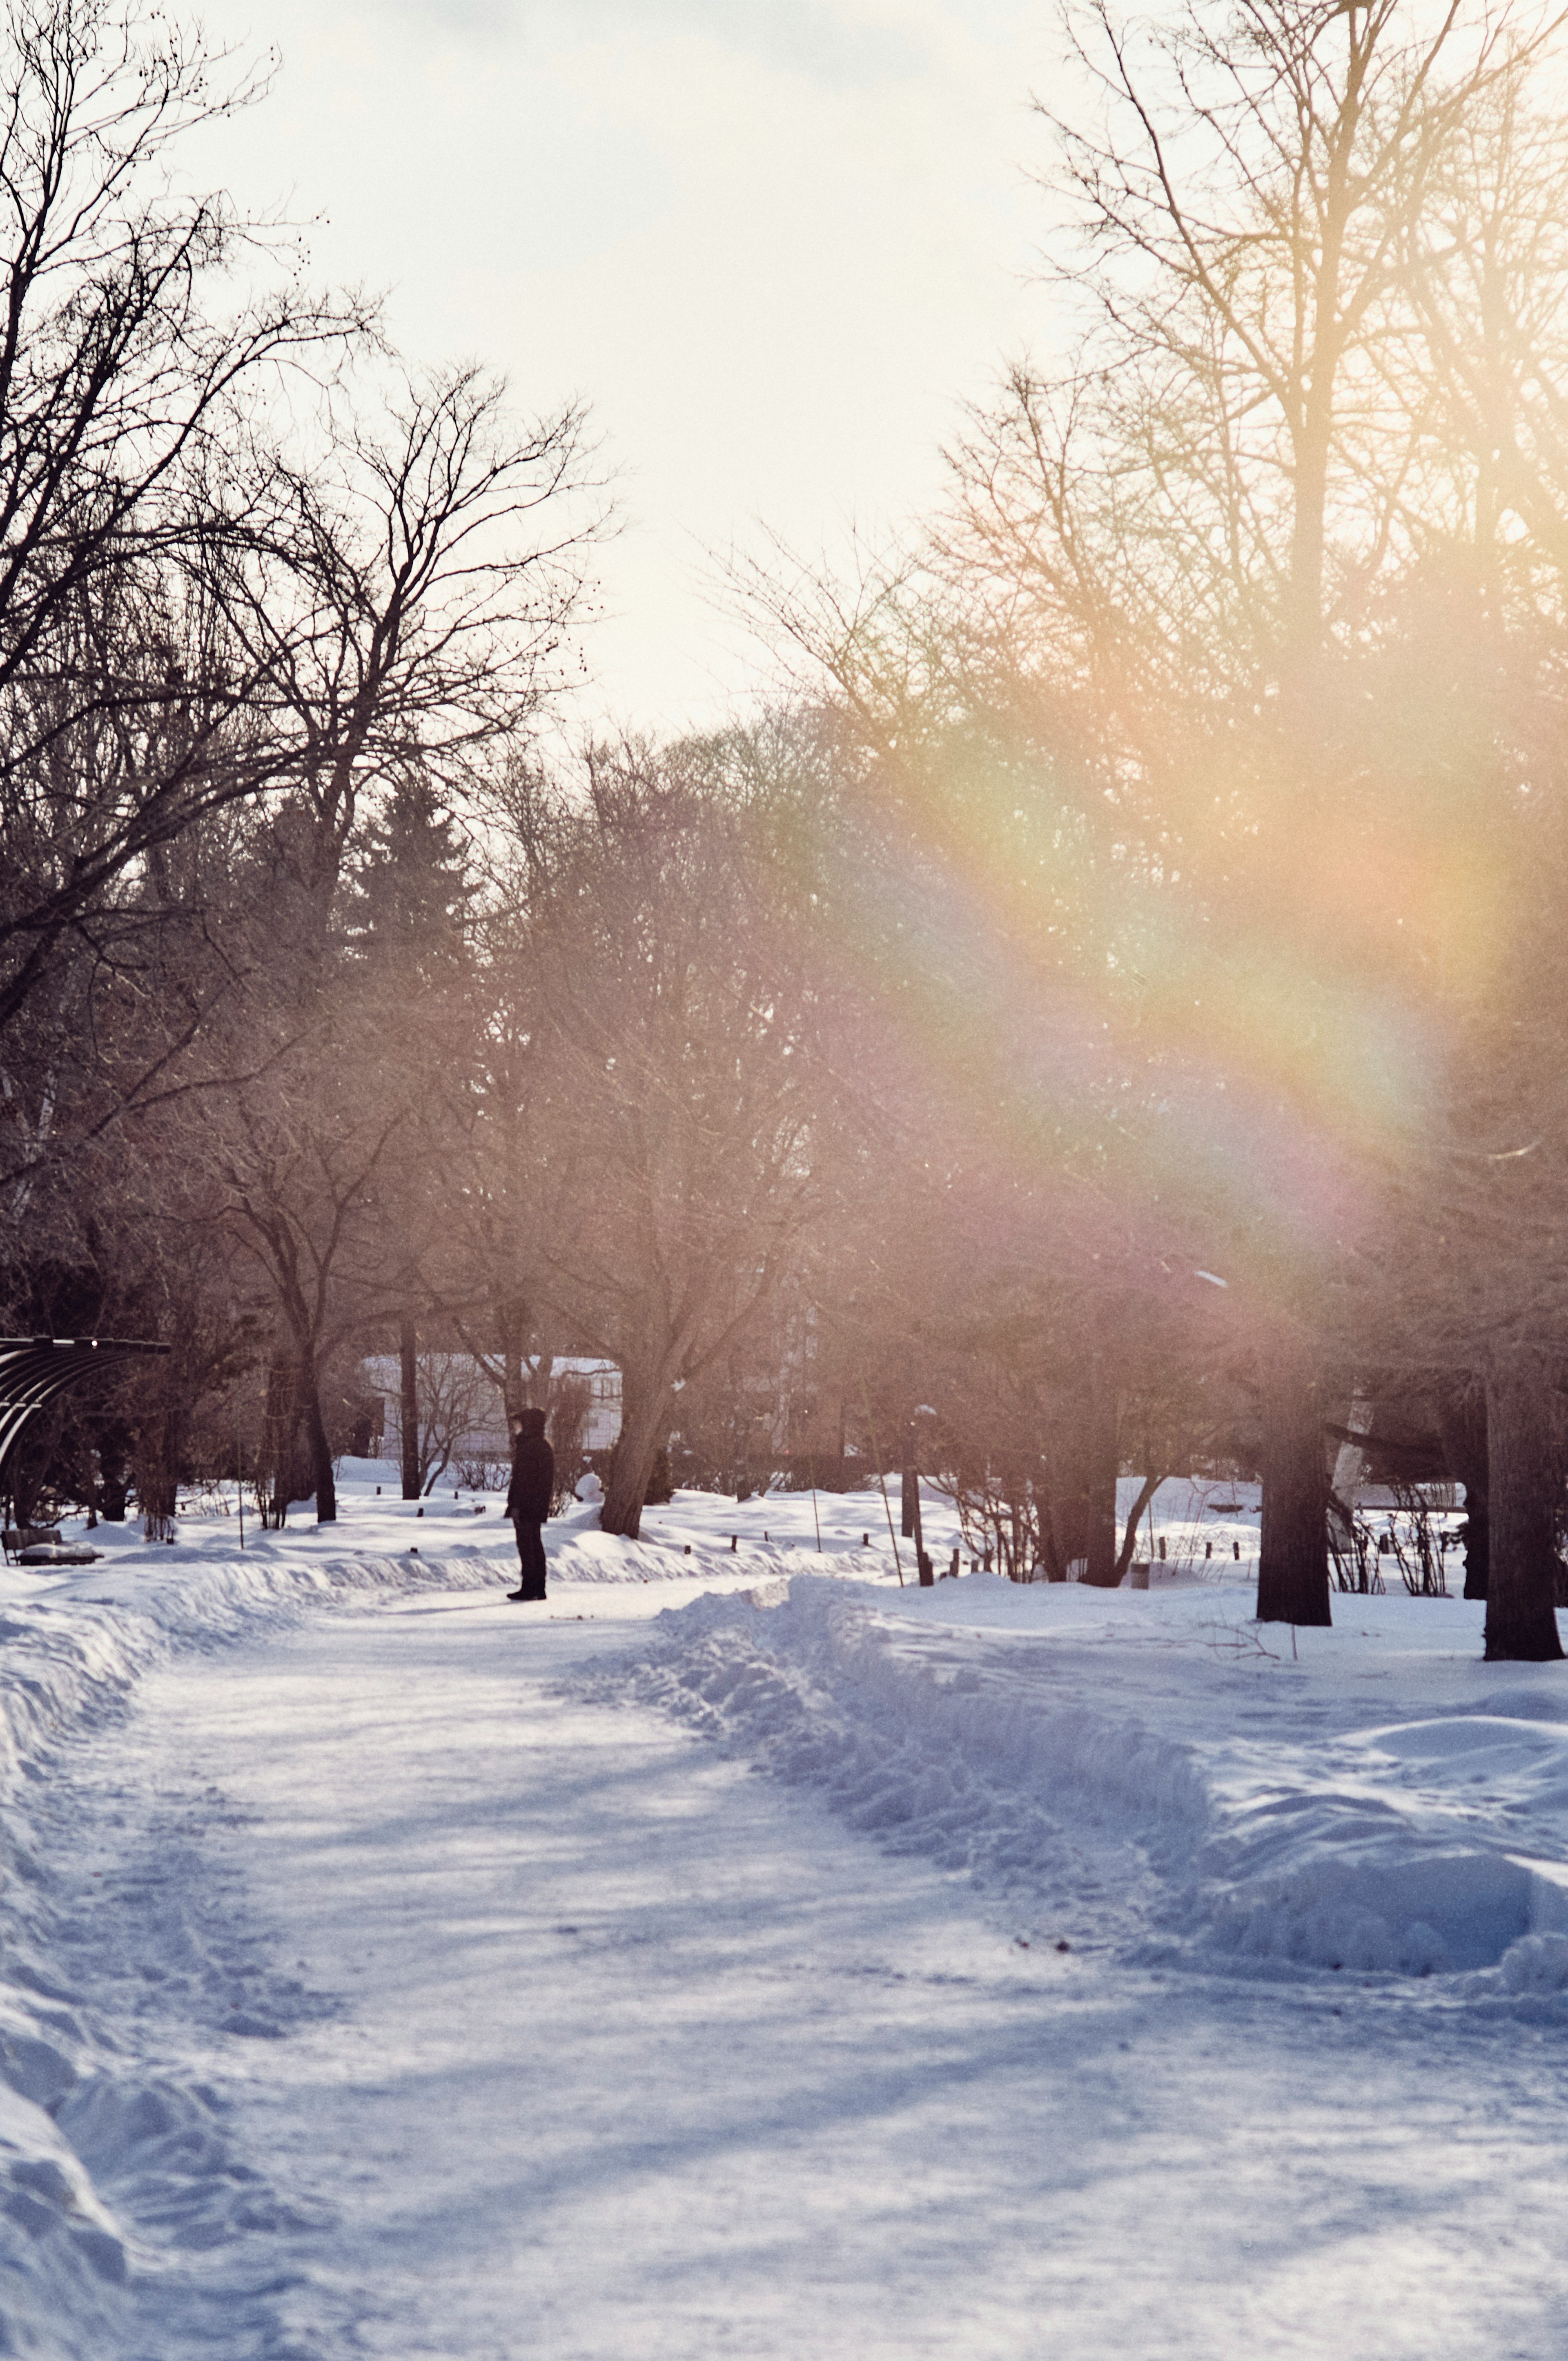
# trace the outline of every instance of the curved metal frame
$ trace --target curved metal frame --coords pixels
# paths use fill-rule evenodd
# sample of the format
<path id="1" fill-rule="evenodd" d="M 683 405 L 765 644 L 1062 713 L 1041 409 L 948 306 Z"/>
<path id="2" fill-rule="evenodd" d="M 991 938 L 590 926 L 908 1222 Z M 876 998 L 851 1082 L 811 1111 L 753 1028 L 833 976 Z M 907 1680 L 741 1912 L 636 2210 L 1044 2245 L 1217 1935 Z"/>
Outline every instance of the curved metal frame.
<path id="1" fill-rule="evenodd" d="M 97 1339 L 61 1339 L 44 1336 L 28 1338 L 0 1338 L 0 1497 L 7 1496 L 9 1466 L 29 1420 L 60 1393 L 85 1378 L 132 1358 L 165 1356 L 172 1349 L 168 1344 L 141 1340 Z"/>

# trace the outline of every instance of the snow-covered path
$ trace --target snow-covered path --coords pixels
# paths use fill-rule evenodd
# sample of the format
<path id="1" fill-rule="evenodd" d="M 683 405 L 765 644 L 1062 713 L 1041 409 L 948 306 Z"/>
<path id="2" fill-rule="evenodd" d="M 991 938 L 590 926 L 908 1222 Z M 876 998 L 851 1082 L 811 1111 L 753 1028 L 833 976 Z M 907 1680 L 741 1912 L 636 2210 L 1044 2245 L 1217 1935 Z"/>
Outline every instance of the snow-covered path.
<path id="1" fill-rule="evenodd" d="M 648 1592 L 556 1589 L 547 1621 L 462 1592 L 340 1609 L 149 1674 L 122 1726 L 77 1744 L 49 1812 L 71 1839 L 72 1895 L 56 1962 L 138 2070 L 208 2106 L 222 2140 L 181 2202 L 149 2196 L 146 2147 L 82 2102 L 60 2116 L 106 2199 L 146 2242 L 134 2329 L 93 2348 L 93 2361 L 699 2361 L 733 2354 L 817 2361 L 922 2355 L 1225 2361 L 1255 2356 L 1552 2361 L 1568 2353 L 1568 2089 L 1561 2027 L 1431 2009 L 1325 1978 L 1282 1986 L 1056 1949 L 916 1848 L 896 1858 L 830 1811 L 818 1790 L 763 1777 L 601 1677 L 648 1652 Z"/>

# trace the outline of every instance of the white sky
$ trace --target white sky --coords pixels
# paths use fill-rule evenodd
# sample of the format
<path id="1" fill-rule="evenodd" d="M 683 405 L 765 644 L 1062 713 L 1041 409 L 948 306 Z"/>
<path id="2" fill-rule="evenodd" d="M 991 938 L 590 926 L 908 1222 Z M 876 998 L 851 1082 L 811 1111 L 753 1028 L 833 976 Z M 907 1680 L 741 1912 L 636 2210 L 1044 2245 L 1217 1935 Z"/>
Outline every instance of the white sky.
<path id="1" fill-rule="evenodd" d="M 547 410 L 575 393 L 587 397 L 619 481 L 624 531 L 601 559 L 608 615 L 591 632 L 586 716 L 661 730 L 715 719 L 756 675 L 757 653 L 704 591 L 705 550 L 762 541 L 759 522 L 806 554 L 840 545 L 851 522 L 875 533 L 928 507 L 941 485 L 938 451 L 964 396 L 982 393 L 1003 357 L 1048 333 L 1047 296 L 1030 280 L 1047 217 L 1025 170 L 1046 159 L 1046 133 L 1027 100 L 1048 93 L 1058 43 L 1049 6 L 983 0 L 212 0 L 203 14 L 210 36 L 282 52 L 278 87 L 263 107 L 224 131 L 217 170 L 245 203 L 286 201 L 296 217 L 323 216 L 310 236 L 316 275 L 387 290 L 396 341 L 420 361 L 479 357 L 505 370 L 520 408 Z"/>

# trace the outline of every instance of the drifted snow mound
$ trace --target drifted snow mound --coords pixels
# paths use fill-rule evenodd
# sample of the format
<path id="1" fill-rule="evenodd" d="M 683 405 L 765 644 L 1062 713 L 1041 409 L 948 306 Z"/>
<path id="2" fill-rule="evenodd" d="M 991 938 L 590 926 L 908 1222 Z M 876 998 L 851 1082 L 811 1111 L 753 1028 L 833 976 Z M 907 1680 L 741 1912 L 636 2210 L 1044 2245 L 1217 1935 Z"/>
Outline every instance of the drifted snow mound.
<path id="1" fill-rule="evenodd" d="M 7 2352 L 51 2356 L 120 2350 L 115 2335 L 127 2271 L 126 2250 L 116 2222 L 100 2201 L 82 2163 L 44 2107 L 6 2087 L 0 2087 L 0 2266 L 5 2271 L 0 2313 Z"/>
<path id="2" fill-rule="evenodd" d="M 1202 1682 L 1222 1680 L 1212 1658 L 1172 1650 L 1165 1691 L 1146 1677 L 1130 1710 L 1124 1654 L 1079 1645 L 1069 1629 L 1049 1626 L 997 1577 L 967 1577 L 963 1621 L 944 1620 L 840 1581 L 801 1576 L 743 1594 L 707 1598 L 658 1618 L 646 1658 L 604 1676 L 603 1687 L 656 1705 L 786 1781 L 811 1784 L 843 1817 L 883 1845 L 969 1874 L 1013 1919 L 1122 1949 L 1262 1971 L 1444 1979 L 1449 1997 L 1500 2000 L 1568 1992 L 1568 1722 L 1520 1714 L 1457 1712 L 1304 1741 L 1300 1689 L 1277 1689 L 1277 1738 L 1246 1740 L 1218 1687 L 1212 1718 L 1204 1715 Z"/>
<path id="3" fill-rule="evenodd" d="M 48 2361 L 96 2361 L 145 2349 L 133 2334 L 148 2279 L 163 2280 L 175 2258 L 247 2235 L 265 2236 L 276 2202 L 231 2153 L 214 2096 L 141 2074 L 105 2044 L 56 1952 L 62 1901 L 56 1871 L 72 1830 L 51 1817 L 52 1769 L 64 1742 L 111 1724 L 138 1676 L 179 1650 L 217 1651 L 247 1634 L 292 1620 L 311 1606 L 406 1591 L 471 1587 L 473 1567 L 422 1559 L 352 1557 L 306 1564 L 257 1553 L 242 1560 L 160 1563 L 158 1573 L 98 1568 L 85 1580 L 113 1582 L 113 1594 L 57 1590 L 0 1614 L 0 2352 Z M 241 2037 L 282 2029 L 265 2015 L 269 1996 L 260 1984 L 242 1989 L 213 1960 L 212 2024 Z M 254 2318 L 229 2317 L 223 2329 L 259 2353 L 275 2349 L 264 2270 L 258 2269 Z M 158 2224 L 156 2247 L 140 2243 L 136 2224 Z M 185 2323 L 200 2346 L 200 2317 Z"/>
<path id="4" fill-rule="evenodd" d="M 668 1546 L 605 1533 L 598 1527 L 599 1506 L 597 1499 L 567 1511 L 544 1529 L 550 1576 L 554 1580 L 576 1583 L 630 1583 L 660 1581 L 691 1575 L 694 1561 Z"/>
<path id="5" fill-rule="evenodd" d="M 1563 1891 L 1544 1867 L 1486 1850 L 1448 1850 L 1394 1834 L 1367 1846 L 1348 1842 L 1344 1858 L 1311 1858 L 1302 1864 L 1247 1883 L 1221 1900 L 1211 1938 L 1218 1947 L 1242 1954 L 1330 1968 L 1424 1975 L 1476 1968 L 1497 1960 L 1525 1939 L 1564 1939 L 1529 1935 L 1532 1927 L 1567 1923 Z M 1316 1856 L 1322 1837 L 1315 1830 L 1301 1849 Z"/>
<path id="6" fill-rule="evenodd" d="M 1557 1993 L 1568 1988 L 1568 1934 L 1547 1933 L 1526 1936 L 1510 1946 L 1504 1955 L 1497 1974 L 1501 1988 L 1510 1993 Z"/>
<path id="7" fill-rule="evenodd" d="M 733 1555 L 712 1535 L 694 1534 L 694 1550 L 688 1555 L 681 1540 L 646 1538 L 635 1541 L 600 1530 L 601 1488 L 587 1496 L 579 1489 L 578 1500 L 544 1526 L 544 1541 L 551 1578 L 557 1581 L 630 1584 L 688 1578 L 696 1572 L 769 1572 L 779 1564 L 782 1553 L 777 1548 L 746 1539 Z M 591 1476 L 580 1480 L 598 1487 L 598 1477 Z"/>
<path id="8" fill-rule="evenodd" d="M 590 1683 L 587 1693 L 655 1704 L 785 1781 L 817 1787 L 841 1816 L 892 1851 L 919 1855 L 968 1876 L 1006 1905 L 1008 1916 L 1060 1933 L 1068 1913 L 1080 1938 L 1130 1940 L 1146 1933 L 1147 1861 L 1186 1863 L 1207 1828 L 1209 1800 L 1189 1749 L 1123 1716 L 1089 1708 L 1066 1673 L 1056 1685 L 1040 1664 L 1021 1682 L 1004 1647 L 992 1652 L 972 1631 L 920 1628 L 839 1578 L 800 1575 L 741 1593 L 707 1597 L 657 1618 L 648 1654 Z M 1018 1595 L 998 1576 L 971 1576 L 968 1594 Z"/>
<path id="9" fill-rule="evenodd" d="M 1242 1955 L 1339 1969 L 1426 1974 L 1493 1969 L 1529 1941 L 1558 1942 L 1568 1927 L 1568 1868 L 1508 1837 L 1519 1828 L 1568 1833 L 1568 1726 L 1558 1722 L 1459 1713 L 1377 1728 L 1310 1747 L 1283 1747 L 1259 1761 L 1252 1793 L 1237 1792 L 1202 1865 L 1214 1883 L 1213 1942 Z M 1501 1988 L 1513 1992 L 1550 1988 L 1505 1980 Z M 1233 1753 L 1227 1780 L 1241 1791 Z"/>

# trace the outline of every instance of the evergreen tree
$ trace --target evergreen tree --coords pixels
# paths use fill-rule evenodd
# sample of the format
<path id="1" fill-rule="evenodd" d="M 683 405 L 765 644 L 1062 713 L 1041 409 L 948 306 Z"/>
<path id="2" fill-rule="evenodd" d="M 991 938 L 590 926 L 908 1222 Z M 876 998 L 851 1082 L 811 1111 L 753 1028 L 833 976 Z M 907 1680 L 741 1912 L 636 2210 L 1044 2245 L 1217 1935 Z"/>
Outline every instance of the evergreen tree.
<path id="1" fill-rule="evenodd" d="M 473 887 L 467 873 L 466 848 L 457 825 L 429 780 L 421 773 L 400 775 L 369 824 L 349 883 L 345 929 L 351 953 L 382 975 L 391 974 L 406 991 L 451 981 L 463 965 Z"/>

